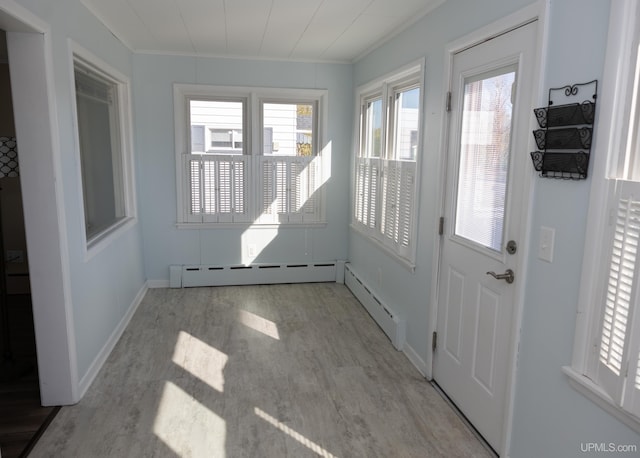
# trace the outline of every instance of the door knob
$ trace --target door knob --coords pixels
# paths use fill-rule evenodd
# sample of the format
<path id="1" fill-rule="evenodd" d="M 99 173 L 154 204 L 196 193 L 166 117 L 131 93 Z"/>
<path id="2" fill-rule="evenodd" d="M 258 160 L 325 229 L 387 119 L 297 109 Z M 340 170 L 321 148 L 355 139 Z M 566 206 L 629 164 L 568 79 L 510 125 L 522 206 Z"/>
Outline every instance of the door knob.
<path id="1" fill-rule="evenodd" d="M 509 269 L 508 269 L 502 274 L 496 274 L 496 273 L 492 271 L 486 272 L 489 276 L 490 275 L 496 279 L 500 280 L 504 280 L 508 283 L 510 284 L 514 282 L 515 275 L 514 274 L 513 270 Z"/>

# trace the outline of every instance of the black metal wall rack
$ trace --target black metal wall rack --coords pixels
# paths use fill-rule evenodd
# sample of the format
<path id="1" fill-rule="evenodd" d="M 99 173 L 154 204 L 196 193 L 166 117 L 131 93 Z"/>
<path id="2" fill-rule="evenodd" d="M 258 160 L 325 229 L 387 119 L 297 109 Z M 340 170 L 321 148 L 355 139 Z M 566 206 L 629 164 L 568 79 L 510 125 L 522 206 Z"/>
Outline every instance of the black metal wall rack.
<path id="1" fill-rule="evenodd" d="M 597 79 L 590 82 L 549 89 L 548 106 L 534 109 L 535 115 L 540 129 L 532 131 L 538 150 L 530 153 L 535 170 L 540 172 L 541 177 L 581 180 L 587 177 L 592 139 L 597 93 Z M 583 98 L 585 92 L 591 96 L 586 99 Z"/>

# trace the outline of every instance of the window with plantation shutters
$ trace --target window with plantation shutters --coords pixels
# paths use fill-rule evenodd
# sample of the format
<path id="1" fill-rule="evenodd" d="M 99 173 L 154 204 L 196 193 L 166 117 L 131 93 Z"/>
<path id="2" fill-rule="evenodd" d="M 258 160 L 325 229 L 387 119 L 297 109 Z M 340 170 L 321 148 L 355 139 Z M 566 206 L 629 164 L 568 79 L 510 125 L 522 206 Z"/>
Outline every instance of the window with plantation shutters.
<path id="1" fill-rule="evenodd" d="M 640 336 L 640 320 L 634 317 L 638 312 L 638 282 L 640 254 L 639 250 L 640 236 L 640 182 L 621 180 L 616 182 L 615 202 L 606 269 L 606 274 L 602 296 L 602 313 L 598 321 L 597 346 L 597 370 L 595 378 L 599 385 L 624 408 L 640 418 L 640 409 L 638 403 L 640 392 L 640 383 L 638 363 L 640 356 L 639 339 L 632 336 Z"/>
<path id="2" fill-rule="evenodd" d="M 640 71 L 638 58 L 640 47 L 640 4 L 635 0 L 621 0 L 611 5 L 607 56 L 603 94 L 613 102 L 601 106 L 596 133 L 595 158 L 579 306 L 577 317 L 572 364 L 562 368 L 576 389 L 630 427 L 640 432 L 640 144 Z"/>
<path id="3" fill-rule="evenodd" d="M 176 111 L 176 146 L 178 153 L 178 224 L 187 226 L 195 224 L 315 224 L 324 222 L 324 160 L 321 149 L 321 133 L 324 129 L 322 103 L 326 98 L 326 91 L 314 90 L 303 90 L 228 88 L 177 84 L 173 86 Z M 250 116 L 253 109 L 257 116 Z"/>
<path id="4" fill-rule="evenodd" d="M 372 84 L 361 92 L 359 105 L 360 109 L 359 141 L 354 166 L 354 195 L 352 227 L 374 240 L 412 266 L 415 256 L 416 197 L 417 189 L 417 167 L 420 133 L 420 108 L 422 68 L 419 66 Z"/>

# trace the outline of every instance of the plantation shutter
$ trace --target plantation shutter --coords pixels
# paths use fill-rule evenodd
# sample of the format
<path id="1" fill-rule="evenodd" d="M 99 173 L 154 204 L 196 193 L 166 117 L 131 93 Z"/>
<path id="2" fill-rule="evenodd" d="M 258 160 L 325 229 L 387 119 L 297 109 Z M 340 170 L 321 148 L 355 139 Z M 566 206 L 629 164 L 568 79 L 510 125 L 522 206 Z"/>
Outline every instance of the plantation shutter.
<path id="1" fill-rule="evenodd" d="M 376 158 L 363 158 L 361 157 L 356 159 L 356 192 L 355 217 L 356 221 L 370 229 L 375 229 L 376 225 L 378 192 L 380 177 L 380 160 Z"/>
<path id="2" fill-rule="evenodd" d="M 272 157 L 259 157 L 260 183 L 259 187 L 261 195 L 260 203 L 261 213 L 259 221 L 263 223 L 279 223 L 279 214 L 285 213 L 288 207 L 287 197 L 287 163 Z"/>
<path id="3" fill-rule="evenodd" d="M 416 162 L 401 161 L 401 173 L 399 187 L 398 209 L 397 211 L 398 217 L 397 234 L 396 243 L 398 244 L 401 255 L 409 258 L 412 254 L 413 236 L 412 232 L 413 220 L 413 210 L 415 206 L 415 196 L 416 192 L 415 188 L 416 178 Z"/>
<path id="4" fill-rule="evenodd" d="M 356 162 L 355 166 L 356 170 L 355 177 L 355 193 L 354 216 L 355 221 L 362 224 L 366 221 L 365 210 L 367 207 L 364 196 L 366 187 L 365 180 L 365 169 L 367 165 L 364 158 L 356 158 Z"/>
<path id="5" fill-rule="evenodd" d="M 307 163 L 306 170 L 302 177 L 302 187 L 305 192 L 304 198 L 301 204 L 300 211 L 302 214 L 303 221 L 319 221 L 322 219 L 321 208 L 322 197 L 321 192 L 323 161 L 321 156 L 315 156 L 312 160 Z"/>
<path id="6" fill-rule="evenodd" d="M 273 217 L 277 213 L 275 209 L 276 205 L 276 197 L 274 192 L 275 186 L 274 188 L 275 179 L 273 170 L 274 166 L 273 162 L 265 159 L 267 158 L 260 158 L 259 171 L 260 169 L 260 184 L 259 188 L 261 197 L 260 204 L 260 209 L 261 213 L 259 217 L 260 222 L 273 222 Z"/>
<path id="7" fill-rule="evenodd" d="M 187 173 L 185 182 L 188 192 L 184 194 L 188 197 L 189 201 L 187 206 L 188 212 L 185 216 L 185 220 L 188 222 L 198 222 L 202 221 L 201 215 L 203 210 L 201 196 L 203 196 L 201 162 L 199 156 L 183 155 L 185 165 L 183 168 Z"/>
<path id="8" fill-rule="evenodd" d="M 261 193 L 260 206 L 262 210 L 259 220 L 264 223 L 311 222 L 321 221 L 320 206 L 321 165 L 319 156 L 287 156 L 266 157 L 259 157 L 260 183 L 259 188 Z"/>
<path id="9" fill-rule="evenodd" d="M 381 230 L 384 237 L 392 242 L 396 242 L 398 218 L 398 202 L 400 179 L 400 164 L 396 161 L 383 161 L 382 178 L 382 207 Z"/>
<path id="10" fill-rule="evenodd" d="M 412 211 L 414 203 L 416 163 L 409 161 L 397 161 L 383 161 L 382 216 L 381 220 L 382 226 L 381 230 L 386 243 L 393 245 L 402 256 L 410 256 L 412 221 Z"/>
<path id="11" fill-rule="evenodd" d="M 222 155 L 185 155 L 187 178 L 187 185 L 189 189 L 189 214 L 185 216 L 188 222 L 244 222 L 250 220 L 247 202 L 248 189 L 247 170 L 248 157 L 244 156 Z"/>
<path id="12" fill-rule="evenodd" d="M 614 400 L 626 410 L 640 417 L 640 371 L 638 362 L 640 357 L 640 320 L 633 317 L 638 308 L 638 291 L 640 227 L 640 182 L 618 180 L 616 184 L 615 201 L 612 214 L 613 218 L 605 275 L 605 279 L 597 356 L 597 382 Z"/>

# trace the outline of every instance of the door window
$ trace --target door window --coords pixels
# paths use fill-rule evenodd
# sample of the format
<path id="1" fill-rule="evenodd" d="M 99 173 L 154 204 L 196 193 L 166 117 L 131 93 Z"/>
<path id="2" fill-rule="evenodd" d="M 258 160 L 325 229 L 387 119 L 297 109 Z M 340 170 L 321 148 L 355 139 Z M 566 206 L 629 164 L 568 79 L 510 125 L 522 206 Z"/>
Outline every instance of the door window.
<path id="1" fill-rule="evenodd" d="M 515 67 L 511 66 L 465 79 L 460 140 L 458 180 L 455 221 L 455 234 L 461 237 L 495 251 L 501 251 L 504 228 L 513 106 L 512 99 L 512 89 L 516 76 Z"/>

